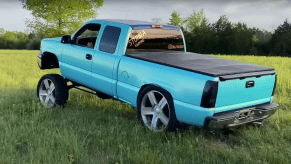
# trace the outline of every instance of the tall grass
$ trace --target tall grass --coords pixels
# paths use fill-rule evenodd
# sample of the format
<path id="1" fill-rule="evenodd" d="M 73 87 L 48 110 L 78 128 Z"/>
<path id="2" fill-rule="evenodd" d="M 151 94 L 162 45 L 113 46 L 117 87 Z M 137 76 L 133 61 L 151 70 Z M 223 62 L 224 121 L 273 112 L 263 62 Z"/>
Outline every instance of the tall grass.
<path id="1" fill-rule="evenodd" d="M 225 135 L 221 131 L 209 132 L 191 126 L 187 129 L 174 134 L 154 133 L 148 130 L 136 122 L 136 114 L 132 107 L 124 103 L 112 100 L 102 100 L 93 95 L 72 89 L 70 93 L 68 106 L 64 108 L 46 109 L 40 104 L 36 96 L 36 86 L 41 76 L 50 73 L 60 73 L 58 69 L 54 70 L 39 70 L 36 61 L 36 56 L 39 51 L 24 51 L 0 50 L 0 163 L 51 163 L 56 164 L 73 163 L 77 164 L 94 163 L 159 163 L 163 164 L 176 163 L 280 163 L 284 164 L 291 163 L 291 109 L 290 95 L 291 85 L 290 80 L 291 58 L 242 56 L 217 56 L 224 58 L 273 67 L 275 68 L 278 74 L 277 88 L 274 99 L 280 106 L 277 112 L 270 118 L 265 121 L 263 126 L 259 128 L 252 126 L 243 126 L 235 130 L 233 134 Z"/>

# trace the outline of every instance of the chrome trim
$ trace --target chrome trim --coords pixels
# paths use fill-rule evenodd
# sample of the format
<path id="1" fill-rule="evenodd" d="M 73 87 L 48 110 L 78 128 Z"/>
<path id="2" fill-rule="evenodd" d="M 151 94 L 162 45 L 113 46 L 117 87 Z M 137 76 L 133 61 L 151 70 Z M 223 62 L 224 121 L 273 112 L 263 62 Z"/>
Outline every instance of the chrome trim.
<path id="1" fill-rule="evenodd" d="M 218 113 L 214 116 L 206 118 L 204 127 L 212 129 L 217 129 L 230 128 L 244 124 L 261 121 L 269 117 L 275 113 L 279 105 L 275 103 L 265 103 L 253 107 L 245 108 L 239 110 L 233 111 L 221 112 L 223 113 Z"/>

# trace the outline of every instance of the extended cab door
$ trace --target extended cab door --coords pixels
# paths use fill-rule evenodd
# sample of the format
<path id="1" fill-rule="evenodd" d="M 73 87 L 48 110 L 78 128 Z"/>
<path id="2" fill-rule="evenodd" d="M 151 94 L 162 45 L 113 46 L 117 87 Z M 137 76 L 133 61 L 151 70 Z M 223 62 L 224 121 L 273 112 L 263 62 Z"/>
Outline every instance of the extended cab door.
<path id="1" fill-rule="evenodd" d="M 102 31 L 100 42 L 97 43 L 96 47 L 96 51 L 93 57 L 92 72 L 92 85 L 93 89 L 97 90 L 109 95 L 115 95 L 113 91 L 116 88 L 112 87 L 115 86 L 117 81 L 116 77 L 114 77 L 115 72 L 117 72 L 118 67 L 117 69 L 116 65 L 119 61 L 120 57 L 119 52 L 120 39 L 122 32 L 122 25 L 117 24 L 113 24 L 108 22 L 103 26 Z"/>
<path id="2" fill-rule="evenodd" d="M 99 36 L 99 32 L 101 27 L 101 24 L 97 24 L 93 23 L 95 24 L 87 24 L 85 25 L 76 32 L 72 39 L 72 43 L 70 44 L 65 44 L 62 51 L 62 60 L 63 62 L 61 71 L 63 77 L 79 83 L 86 86 L 90 87 L 92 82 L 92 59 L 95 52 L 94 48 L 95 46 L 96 41 Z"/>

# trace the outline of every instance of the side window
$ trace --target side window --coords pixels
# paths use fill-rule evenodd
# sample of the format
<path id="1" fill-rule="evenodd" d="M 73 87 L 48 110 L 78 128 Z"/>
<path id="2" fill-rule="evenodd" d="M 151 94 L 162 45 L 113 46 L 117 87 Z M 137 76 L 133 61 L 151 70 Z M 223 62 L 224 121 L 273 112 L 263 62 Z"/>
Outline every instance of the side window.
<path id="1" fill-rule="evenodd" d="M 112 26 L 106 26 L 105 28 L 100 42 L 99 49 L 101 51 L 113 54 L 116 50 L 117 45 L 121 31 L 121 28 L 116 27 Z"/>
<path id="2" fill-rule="evenodd" d="M 82 46 L 93 49 L 95 46 L 96 42 L 99 32 L 101 25 L 99 24 L 90 24 L 85 26 L 76 34 L 76 35 L 74 39 L 74 43 L 77 45 Z"/>

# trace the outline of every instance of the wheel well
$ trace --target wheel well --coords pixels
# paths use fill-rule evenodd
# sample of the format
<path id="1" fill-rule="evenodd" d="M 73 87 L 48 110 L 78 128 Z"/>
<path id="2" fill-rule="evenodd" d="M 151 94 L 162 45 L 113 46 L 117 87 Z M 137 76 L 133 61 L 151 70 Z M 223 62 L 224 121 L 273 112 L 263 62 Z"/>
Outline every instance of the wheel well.
<path id="1" fill-rule="evenodd" d="M 43 55 L 44 55 L 43 57 L 44 63 L 48 66 L 46 67 L 53 68 L 59 68 L 59 62 L 57 56 L 55 54 L 48 52 L 44 52 Z"/>
<path id="2" fill-rule="evenodd" d="M 137 101 L 138 101 L 140 94 L 142 91 L 143 90 L 147 87 L 149 86 L 153 86 L 158 87 L 166 91 L 167 92 L 168 92 L 172 99 L 173 101 L 173 98 L 170 92 L 156 84 L 147 84 L 143 85 L 140 89 L 137 97 Z"/>

